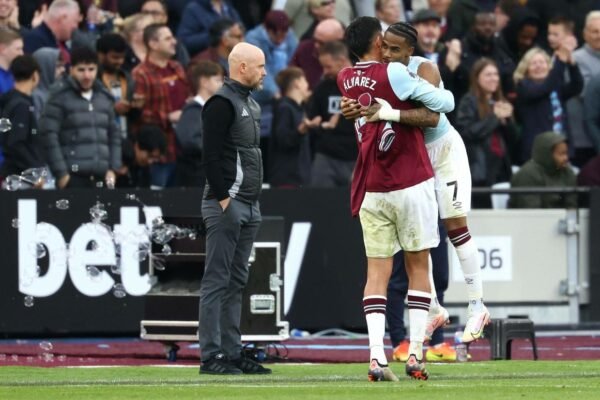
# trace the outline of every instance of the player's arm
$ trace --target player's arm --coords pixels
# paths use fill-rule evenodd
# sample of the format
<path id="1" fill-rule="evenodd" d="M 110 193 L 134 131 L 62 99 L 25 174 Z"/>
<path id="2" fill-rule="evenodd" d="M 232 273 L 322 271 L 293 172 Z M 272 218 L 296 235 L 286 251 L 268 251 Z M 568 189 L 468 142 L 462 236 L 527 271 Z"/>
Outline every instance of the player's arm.
<path id="1" fill-rule="evenodd" d="M 439 122 L 440 114 L 432 111 L 425 107 L 421 107 L 402 111 L 396 109 L 392 109 L 390 103 L 380 101 L 383 99 L 376 98 L 377 104 L 375 104 L 366 109 L 362 110 L 361 115 L 366 117 L 367 122 L 375 122 L 381 120 L 396 122 L 398 122 L 404 125 L 420 127 L 433 127 L 437 126 Z"/>
<path id="2" fill-rule="evenodd" d="M 409 72 L 405 65 L 394 62 L 387 65 L 388 78 L 394 92 L 399 99 L 403 101 L 409 100 L 418 101 L 428 108 L 432 111 L 440 113 L 447 113 L 453 111 L 454 107 L 454 96 L 450 91 L 436 87 L 430 83 L 416 75 Z"/>

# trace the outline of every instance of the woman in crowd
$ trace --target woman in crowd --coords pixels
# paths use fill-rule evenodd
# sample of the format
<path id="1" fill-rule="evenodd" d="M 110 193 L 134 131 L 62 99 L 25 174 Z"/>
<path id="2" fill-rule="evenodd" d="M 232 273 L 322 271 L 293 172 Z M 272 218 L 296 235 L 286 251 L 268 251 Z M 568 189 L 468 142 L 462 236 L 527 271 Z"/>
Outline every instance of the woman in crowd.
<path id="1" fill-rule="evenodd" d="M 514 142 L 517 135 L 513 115 L 513 107 L 505 98 L 502 92 L 498 68 L 495 62 L 488 58 L 482 58 L 474 64 L 471 74 L 469 91 L 461 100 L 458 107 L 456 126 L 465 142 L 469 158 L 473 186 L 489 186 L 498 182 L 509 181 L 511 176 L 511 162 L 509 154 L 509 144 Z M 478 206 L 487 206 L 490 202 L 483 202 Z"/>
<path id="2" fill-rule="evenodd" d="M 516 107 L 517 113 L 517 119 L 521 125 L 522 135 L 518 163 L 522 164 L 531 158 L 534 138 L 542 132 L 551 131 L 567 135 L 567 123 L 565 103 L 570 98 L 579 94 L 583 87 L 583 80 L 580 72 L 572 57 L 573 44 L 564 44 L 556 50 L 553 65 L 546 51 L 536 47 L 529 50 L 520 61 L 514 73 L 517 95 Z M 565 82 L 565 70 L 568 70 L 570 78 L 569 82 Z"/>
<path id="3" fill-rule="evenodd" d="M 138 13 L 130 16 L 125 19 L 123 23 L 122 33 L 128 43 L 129 47 L 126 53 L 123 69 L 129 72 L 140 63 L 140 60 L 145 60 L 147 53 L 147 49 L 143 41 L 143 34 L 144 28 L 153 23 L 153 17 L 150 15 Z"/>

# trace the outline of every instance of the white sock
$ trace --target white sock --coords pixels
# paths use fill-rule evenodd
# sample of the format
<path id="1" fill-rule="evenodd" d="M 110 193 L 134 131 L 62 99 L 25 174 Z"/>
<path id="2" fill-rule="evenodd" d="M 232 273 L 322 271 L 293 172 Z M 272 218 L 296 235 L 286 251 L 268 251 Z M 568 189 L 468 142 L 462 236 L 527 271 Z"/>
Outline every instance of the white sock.
<path id="1" fill-rule="evenodd" d="M 431 297 L 430 310 L 437 310 L 437 309 L 440 305 L 437 296 L 437 294 L 433 278 L 433 265 L 431 256 L 430 254 L 428 258 L 429 268 L 429 274 L 428 272 L 431 291 Z"/>
<path id="2" fill-rule="evenodd" d="M 369 340 L 370 356 L 370 360 L 377 359 L 380 364 L 388 364 L 384 349 L 385 324 L 386 322 L 385 315 L 385 311 L 387 299 L 383 296 L 368 296 L 363 299 L 363 305 L 365 312 L 365 316 L 367 324 Z"/>
<path id="3" fill-rule="evenodd" d="M 431 293 L 414 290 L 408 290 L 409 323 L 410 331 L 410 336 L 409 355 L 414 354 L 421 361 L 423 357 L 422 348 L 424 339 L 427 320 L 427 316 L 429 311 L 429 305 L 431 301 Z"/>
<path id="4" fill-rule="evenodd" d="M 477 310 L 483 307 L 483 291 L 481 273 L 479 264 L 477 247 L 472 238 L 465 243 L 455 248 L 458 256 L 467 286 L 467 293 L 469 304 L 472 309 Z"/>

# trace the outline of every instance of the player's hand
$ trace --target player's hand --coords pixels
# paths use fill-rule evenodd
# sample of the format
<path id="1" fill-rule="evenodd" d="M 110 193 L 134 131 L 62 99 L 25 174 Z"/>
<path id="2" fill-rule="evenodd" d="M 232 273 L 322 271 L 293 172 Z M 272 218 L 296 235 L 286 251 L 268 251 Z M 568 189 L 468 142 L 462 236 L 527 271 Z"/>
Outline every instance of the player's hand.
<path id="1" fill-rule="evenodd" d="M 355 100 L 343 96 L 340 105 L 341 110 L 342 114 L 345 118 L 349 120 L 353 120 L 361 117 L 361 111 L 363 107 Z"/>
<path id="2" fill-rule="evenodd" d="M 396 122 L 400 122 L 400 111 L 392 108 L 392 106 L 386 100 L 376 97 L 375 100 L 380 106 L 379 110 L 378 110 L 370 117 L 366 118 L 367 122 L 376 122 L 382 120 Z"/>
<path id="3" fill-rule="evenodd" d="M 365 110 L 361 112 L 361 115 L 365 117 L 368 123 L 369 122 L 375 122 L 380 120 L 379 113 L 380 109 L 382 108 L 381 104 L 377 103 L 370 106 Z"/>

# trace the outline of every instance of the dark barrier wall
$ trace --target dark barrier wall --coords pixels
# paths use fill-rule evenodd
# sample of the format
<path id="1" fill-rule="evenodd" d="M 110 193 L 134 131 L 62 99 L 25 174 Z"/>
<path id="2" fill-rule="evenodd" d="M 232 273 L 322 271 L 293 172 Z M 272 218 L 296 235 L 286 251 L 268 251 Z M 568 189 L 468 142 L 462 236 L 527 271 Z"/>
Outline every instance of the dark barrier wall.
<path id="1" fill-rule="evenodd" d="M 600 321 L 600 188 L 594 188 L 590 194 L 590 236 L 589 248 L 590 272 L 590 290 L 589 321 Z"/>
<path id="2" fill-rule="evenodd" d="M 139 323 L 145 300 L 141 297 L 127 296 L 123 298 L 115 298 L 111 293 L 98 297 L 88 297 L 78 292 L 73 285 L 68 273 L 60 290 L 52 296 L 34 299 L 34 304 L 31 308 L 24 305 L 24 295 L 18 291 L 18 259 L 17 240 L 18 230 L 12 227 L 13 219 L 18 218 L 17 205 L 19 199 L 37 199 L 37 222 L 43 221 L 57 226 L 68 243 L 74 232 L 81 224 L 92 221 L 89 210 L 98 200 L 105 204 L 109 219 L 102 222 L 112 227 L 119 222 L 119 207 L 139 205 L 134 201 L 126 200 L 126 194 L 131 192 L 117 191 L 100 191 L 70 190 L 68 191 L 36 191 L 0 192 L 0 234 L 2 238 L 2 257 L 0 261 L 1 278 L 0 283 L 0 333 L 5 336 L 26 335 L 115 334 L 132 334 L 139 333 Z M 192 191 L 179 190 L 172 193 L 166 192 L 143 191 L 135 193 L 149 206 L 161 205 L 163 214 L 191 215 L 197 214 L 200 208 L 199 193 Z M 57 208 L 57 200 L 68 200 L 70 208 L 63 210 Z M 46 272 L 49 257 L 44 257 L 39 264 L 42 275 Z M 140 212 L 140 222 L 144 221 L 142 212 Z"/>
<path id="3" fill-rule="evenodd" d="M 135 193 L 147 206 L 160 206 L 164 216 L 194 216 L 200 213 L 200 193 L 196 190 L 174 189 L 163 191 L 87 191 L 83 190 L 51 191 L 0 192 L 0 233 L 2 240 L 0 292 L 0 337 L 80 335 L 138 335 L 144 306 L 144 297 L 115 298 L 111 292 L 98 297 L 86 297 L 75 288 L 68 273 L 59 290 L 53 296 L 35 299 L 32 308 L 24 305 L 24 295 L 18 291 L 18 230 L 12 227 L 12 220 L 17 217 L 17 199 L 35 199 L 37 203 L 37 221 L 56 225 L 68 243 L 79 225 L 91 220 L 89 210 L 97 201 L 105 203 L 109 218 L 103 222 L 111 227 L 120 222 L 120 208 L 126 206 L 140 206 L 139 221 L 145 222 L 140 204 L 126 198 L 126 194 Z M 361 303 L 366 267 L 366 263 L 359 222 L 350 217 L 348 192 L 344 190 L 270 190 L 264 191 L 260 202 L 264 216 L 284 216 L 286 241 L 294 223 L 311 222 L 311 229 L 287 320 L 290 326 L 310 330 L 319 330 L 334 327 L 350 329 L 365 329 Z M 590 248 L 590 288 L 600 287 L 600 209 L 600 190 L 595 190 L 591 195 Z M 591 290 L 590 321 L 600 321 L 600 290 Z M 58 210 L 56 201 L 69 200 L 69 210 Z M 39 260 L 42 274 L 47 270 L 48 256 Z M 118 283 L 120 277 L 113 276 Z"/>
<path id="4" fill-rule="evenodd" d="M 165 191 L 88 191 L 84 190 L 0 192 L 0 232 L 3 244 L 0 265 L 2 276 L 0 280 L 0 336 L 96 335 L 102 334 L 119 335 L 138 335 L 144 304 L 144 297 L 115 298 L 111 292 L 98 297 L 86 297 L 75 288 L 68 273 L 59 291 L 49 297 L 35 298 L 33 307 L 25 307 L 23 294 L 18 291 L 18 230 L 12 227 L 14 218 L 18 218 L 18 199 L 35 199 L 37 203 L 37 222 L 46 222 L 57 227 L 68 244 L 76 229 L 91 219 L 89 209 L 98 201 L 104 203 L 109 217 L 103 222 L 112 228 L 119 220 L 122 206 L 140 206 L 139 222 L 145 222 L 140 205 L 125 196 L 134 192 L 147 206 L 160 206 L 164 216 L 187 216 L 198 215 L 200 211 L 200 193 L 196 190 L 174 189 Z M 349 193 L 345 190 L 266 190 L 260 200 L 264 216 L 284 215 L 287 239 L 294 222 L 310 222 L 312 226 L 290 311 L 286 318 L 292 326 L 311 330 L 335 327 L 359 329 L 364 327 L 361 303 L 365 272 L 365 260 L 359 222 L 349 216 Z M 46 273 L 48 266 L 48 255 L 40 260 L 41 276 Z M 69 208 L 63 211 L 57 207 L 57 200 L 69 200 Z M 113 276 L 118 283 L 119 276 Z"/>

